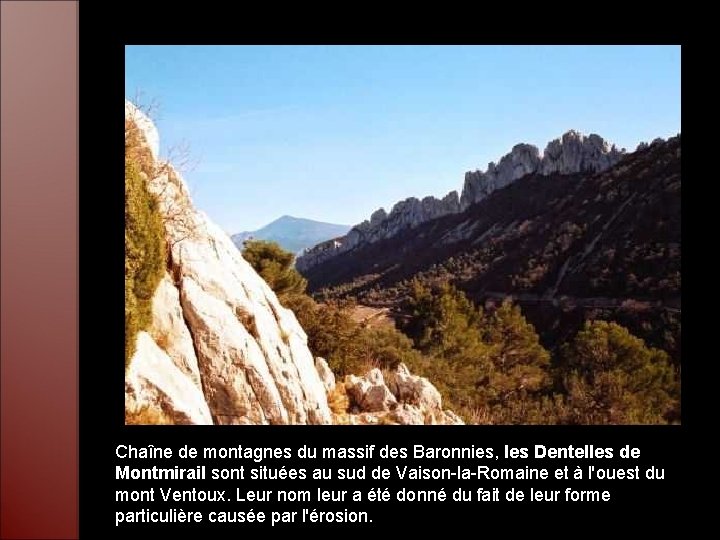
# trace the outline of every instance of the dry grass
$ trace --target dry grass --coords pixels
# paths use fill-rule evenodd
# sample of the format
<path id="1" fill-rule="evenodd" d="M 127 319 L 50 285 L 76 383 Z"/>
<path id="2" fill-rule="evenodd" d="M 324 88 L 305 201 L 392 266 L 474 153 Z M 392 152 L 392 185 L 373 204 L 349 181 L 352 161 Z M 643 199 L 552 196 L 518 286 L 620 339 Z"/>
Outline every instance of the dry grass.
<path id="1" fill-rule="evenodd" d="M 332 421 L 333 425 L 357 425 L 352 420 L 351 414 L 338 414 L 332 413 Z"/>
<path id="2" fill-rule="evenodd" d="M 466 414 L 464 414 L 467 424 L 478 425 L 492 425 L 492 415 L 486 408 L 478 407 L 474 407 L 476 408 L 469 409 Z"/>
<path id="3" fill-rule="evenodd" d="M 163 332 L 153 332 L 152 336 L 154 340 L 158 347 L 165 351 L 167 351 L 169 347 L 170 341 L 170 337 L 167 332 L 161 331 Z"/>
<path id="4" fill-rule="evenodd" d="M 363 376 L 373 369 L 377 368 L 382 370 L 383 365 L 380 361 L 375 358 L 370 356 L 366 356 L 357 367 L 357 375 Z"/>
<path id="5" fill-rule="evenodd" d="M 350 402 L 345 386 L 342 382 L 338 382 L 334 388 L 334 389 L 327 393 L 328 404 L 331 411 L 334 425 L 347 425 L 352 424 L 350 414 L 348 413 Z"/>
<path id="6" fill-rule="evenodd" d="M 170 425 L 174 424 L 171 418 L 160 409 L 159 409 L 145 405 L 132 410 L 126 410 L 125 421 L 126 425 Z"/>
<path id="7" fill-rule="evenodd" d="M 350 402 L 345 386 L 342 382 L 336 384 L 334 389 L 328 392 L 327 396 L 329 408 L 334 413 L 339 415 L 346 414 L 349 408 Z"/>
<path id="8" fill-rule="evenodd" d="M 398 422 L 394 421 L 391 417 L 390 414 L 385 414 L 383 415 L 378 417 L 378 425 L 398 425 Z"/>
<path id="9" fill-rule="evenodd" d="M 238 319 L 245 328 L 256 340 L 259 339 L 259 334 L 257 328 L 255 317 L 254 315 L 250 313 L 241 306 L 237 306 L 235 309 L 235 313 Z"/>

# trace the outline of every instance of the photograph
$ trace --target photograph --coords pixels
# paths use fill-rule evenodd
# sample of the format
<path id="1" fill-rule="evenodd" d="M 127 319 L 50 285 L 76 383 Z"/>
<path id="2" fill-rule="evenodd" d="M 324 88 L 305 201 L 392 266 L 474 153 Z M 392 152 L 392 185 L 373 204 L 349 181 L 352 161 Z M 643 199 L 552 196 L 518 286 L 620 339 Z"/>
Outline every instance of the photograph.
<path id="1" fill-rule="evenodd" d="M 130 425 L 681 425 L 681 47 L 670 45 L 125 45 L 125 323 L 124 422 Z"/>

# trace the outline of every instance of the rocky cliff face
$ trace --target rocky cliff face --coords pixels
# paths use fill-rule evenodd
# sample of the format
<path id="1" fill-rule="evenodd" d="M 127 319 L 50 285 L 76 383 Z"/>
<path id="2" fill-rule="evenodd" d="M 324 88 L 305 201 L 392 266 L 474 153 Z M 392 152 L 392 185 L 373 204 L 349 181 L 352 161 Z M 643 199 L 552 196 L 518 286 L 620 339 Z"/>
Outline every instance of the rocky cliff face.
<path id="1" fill-rule="evenodd" d="M 625 149 L 617 149 L 615 145 L 611 145 L 597 134 L 591 134 L 586 137 L 575 131 L 569 131 L 563 135 L 561 139 L 556 139 L 547 144 L 539 170 L 544 176 L 555 173 L 562 174 L 568 174 L 584 172 L 600 172 L 609 168 L 619 161 L 625 153 Z"/>
<path id="2" fill-rule="evenodd" d="M 467 172 L 461 197 L 454 190 L 441 200 L 429 196 L 421 200 L 410 198 L 397 203 L 388 215 L 382 208 L 374 213 L 369 220 L 355 226 L 346 236 L 321 243 L 302 254 L 295 263 L 299 271 L 306 271 L 336 256 L 362 246 L 393 237 L 401 231 L 416 227 L 423 223 L 446 215 L 458 213 L 492 193 L 529 174 L 538 173 L 545 175 L 604 171 L 619 161 L 625 151 L 609 145 L 600 135 L 592 134 L 586 137 L 572 129 L 558 139 L 549 142 L 542 157 L 537 147 L 527 144 L 518 144 L 496 163 L 490 162 L 486 171 Z"/>
<path id="3" fill-rule="evenodd" d="M 586 172 L 600 172 L 609 168 L 619 161 L 624 154 L 624 150 L 618 150 L 614 145 L 610 146 L 600 135 L 592 134 L 586 137 L 576 131 L 572 130 L 567 132 L 560 138 L 548 143 L 541 158 L 538 147 L 526 144 L 517 144 L 510 153 L 501 158 L 497 165 L 491 161 L 486 172 L 478 171 L 466 173 L 461 205 L 465 208 L 474 203 L 478 202 L 497 189 L 502 188 L 522 177 L 536 172 L 543 175 L 558 174 L 572 174 Z"/>
<path id="4" fill-rule="evenodd" d="M 372 214 L 371 218 L 352 228 L 346 236 L 323 242 L 304 252 L 296 261 L 296 266 L 299 271 L 306 270 L 321 263 L 330 258 L 353 249 L 361 245 L 372 243 L 395 236 L 400 231 L 415 227 L 432 219 L 460 211 L 460 201 L 456 191 L 452 191 L 441 199 L 430 196 L 426 197 L 421 200 L 414 197 L 396 203 L 389 214 L 382 207 Z"/>
<path id="5" fill-rule="evenodd" d="M 230 238 L 192 205 L 184 182 L 174 167 L 158 163 L 156 178 L 148 179 L 149 189 L 157 196 L 164 225 L 168 251 L 167 272 L 154 293 L 152 323 L 149 330 L 138 333 L 136 351 L 126 372 L 126 411 L 131 412 L 148 409 L 161 412 L 168 422 L 179 424 L 331 424 L 334 417 L 328 405 L 327 388 L 308 347 L 306 335 L 292 312 L 282 307 L 273 291 L 244 259 Z M 131 104 L 126 103 L 126 115 L 140 130 L 157 161 L 158 137 L 154 125 Z"/>

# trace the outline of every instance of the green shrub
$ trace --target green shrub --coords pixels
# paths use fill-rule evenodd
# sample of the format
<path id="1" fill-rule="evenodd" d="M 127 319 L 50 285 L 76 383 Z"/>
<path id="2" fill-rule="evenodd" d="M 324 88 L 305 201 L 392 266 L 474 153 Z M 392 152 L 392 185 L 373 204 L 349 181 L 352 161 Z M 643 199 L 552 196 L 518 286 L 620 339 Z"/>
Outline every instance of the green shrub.
<path id="1" fill-rule="evenodd" d="M 282 304 L 290 296 L 304 293 L 308 282 L 294 267 L 294 255 L 282 249 L 278 243 L 259 240 L 249 240 L 244 243 L 244 248 L 242 252 L 243 258 L 253 267 L 275 292 Z"/>
<path id="2" fill-rule="evenodd" d="M 605 321 L 587 321 L 574 340 L 562 348 L 558 369 L 566 394 L 567 414 L 565 422 L 579 424 L 658 424 L 667 423 L 669 417 L 677 415 L 679 404 L 679 385 L 669 358 L 664 351 L 646 346 L 644 341 L 634 336 L 626 329 L 618 324 Z"/>
<path id="3" fill-rule="evenodd" d="M 404 308 L 410 315 L 410 320 L 404 329 L 413 339 L 417 347 L 425 353 L 449 358 L 461 355 L 480 357 L 485 354 L 479 329 L 482 325 L 484 316 L 462 292 L 446 282 L 435 288 L 426 287 L 420 281 L 414 280 L 411 284 L 409 297 Z"/>
<path id="4" fill-rule="evenodd" d="M 162 277 L 166 263 L 165 243 L 163 225 L 155 196 L 149 192 L 147 184 L 147 174 L 141 171 L 142 164 L 128 151 L 125 161 L 125 364 L 127 368 L 135 350 L 135 341 L 138 332 L 147 328 L 151 321 L 152 297 Z"/>
<path id="5" fill-rule="evenodd" d="M 347 414 L 349 407 L 349 398 L 347 394 L 346 387 L 342 381 L 338 381 L 333 389 L 327 393 L 327 398 L 329 407 L 332 412 L 338 415 Z"/>
<path id="6" fill-rule="evenodd" d="M 541 344 L 533 326 L 524 318 L 519 307 L 507 301 L 485 319 L 481 329 L 483 342 L 490 347 L 489 356 L 492 368 L 488 383 L 488 391 L 494 404 L 507 407 L 510 401 L 516 401 L 519 397 L 525 402 L 533 399 L 536 394 L 549 388 L 551 382 L 550 369 L 550 354 Z"/>
<path id="7" fill-rule="evenodd" d="M 314 355 L 326 358 L 329 366 L 336 375 L 343 376 L 349 373 L 357 373 L 360 365 L 365 363 L 366 358 L 361 343 L 362 328 L 352 318 L 347 307 L 337 303 L 321 304 L 316 303 L 306 295 L 294 295 L 287 300 L 286 306 L 293 311 L 308 337 L 308 346 Z"/>

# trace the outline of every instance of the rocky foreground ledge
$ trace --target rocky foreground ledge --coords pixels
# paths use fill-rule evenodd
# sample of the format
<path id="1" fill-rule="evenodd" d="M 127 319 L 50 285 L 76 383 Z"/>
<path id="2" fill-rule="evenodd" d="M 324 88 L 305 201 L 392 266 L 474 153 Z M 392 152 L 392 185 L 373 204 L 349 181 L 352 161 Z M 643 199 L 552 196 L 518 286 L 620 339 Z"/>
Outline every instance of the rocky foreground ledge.
<path id="1" fill-rule="evenodd" d="M 441 396 L 437 389 L 425 378 L 412 374 L 402 362 L 395 370 L 387 371 L 387 378 L 379 368 L 373 368 L 363 376 L 347 375 L 343 381 L 336 382 L 335 378 L 324 359 L 316 358 L 316 366 L 328 394 L 334 422 L 338 424 L 369 425 L 377 424 L 388 425 L 464 425 L 463 420 L 450 410 L 443 410 Z"/>

